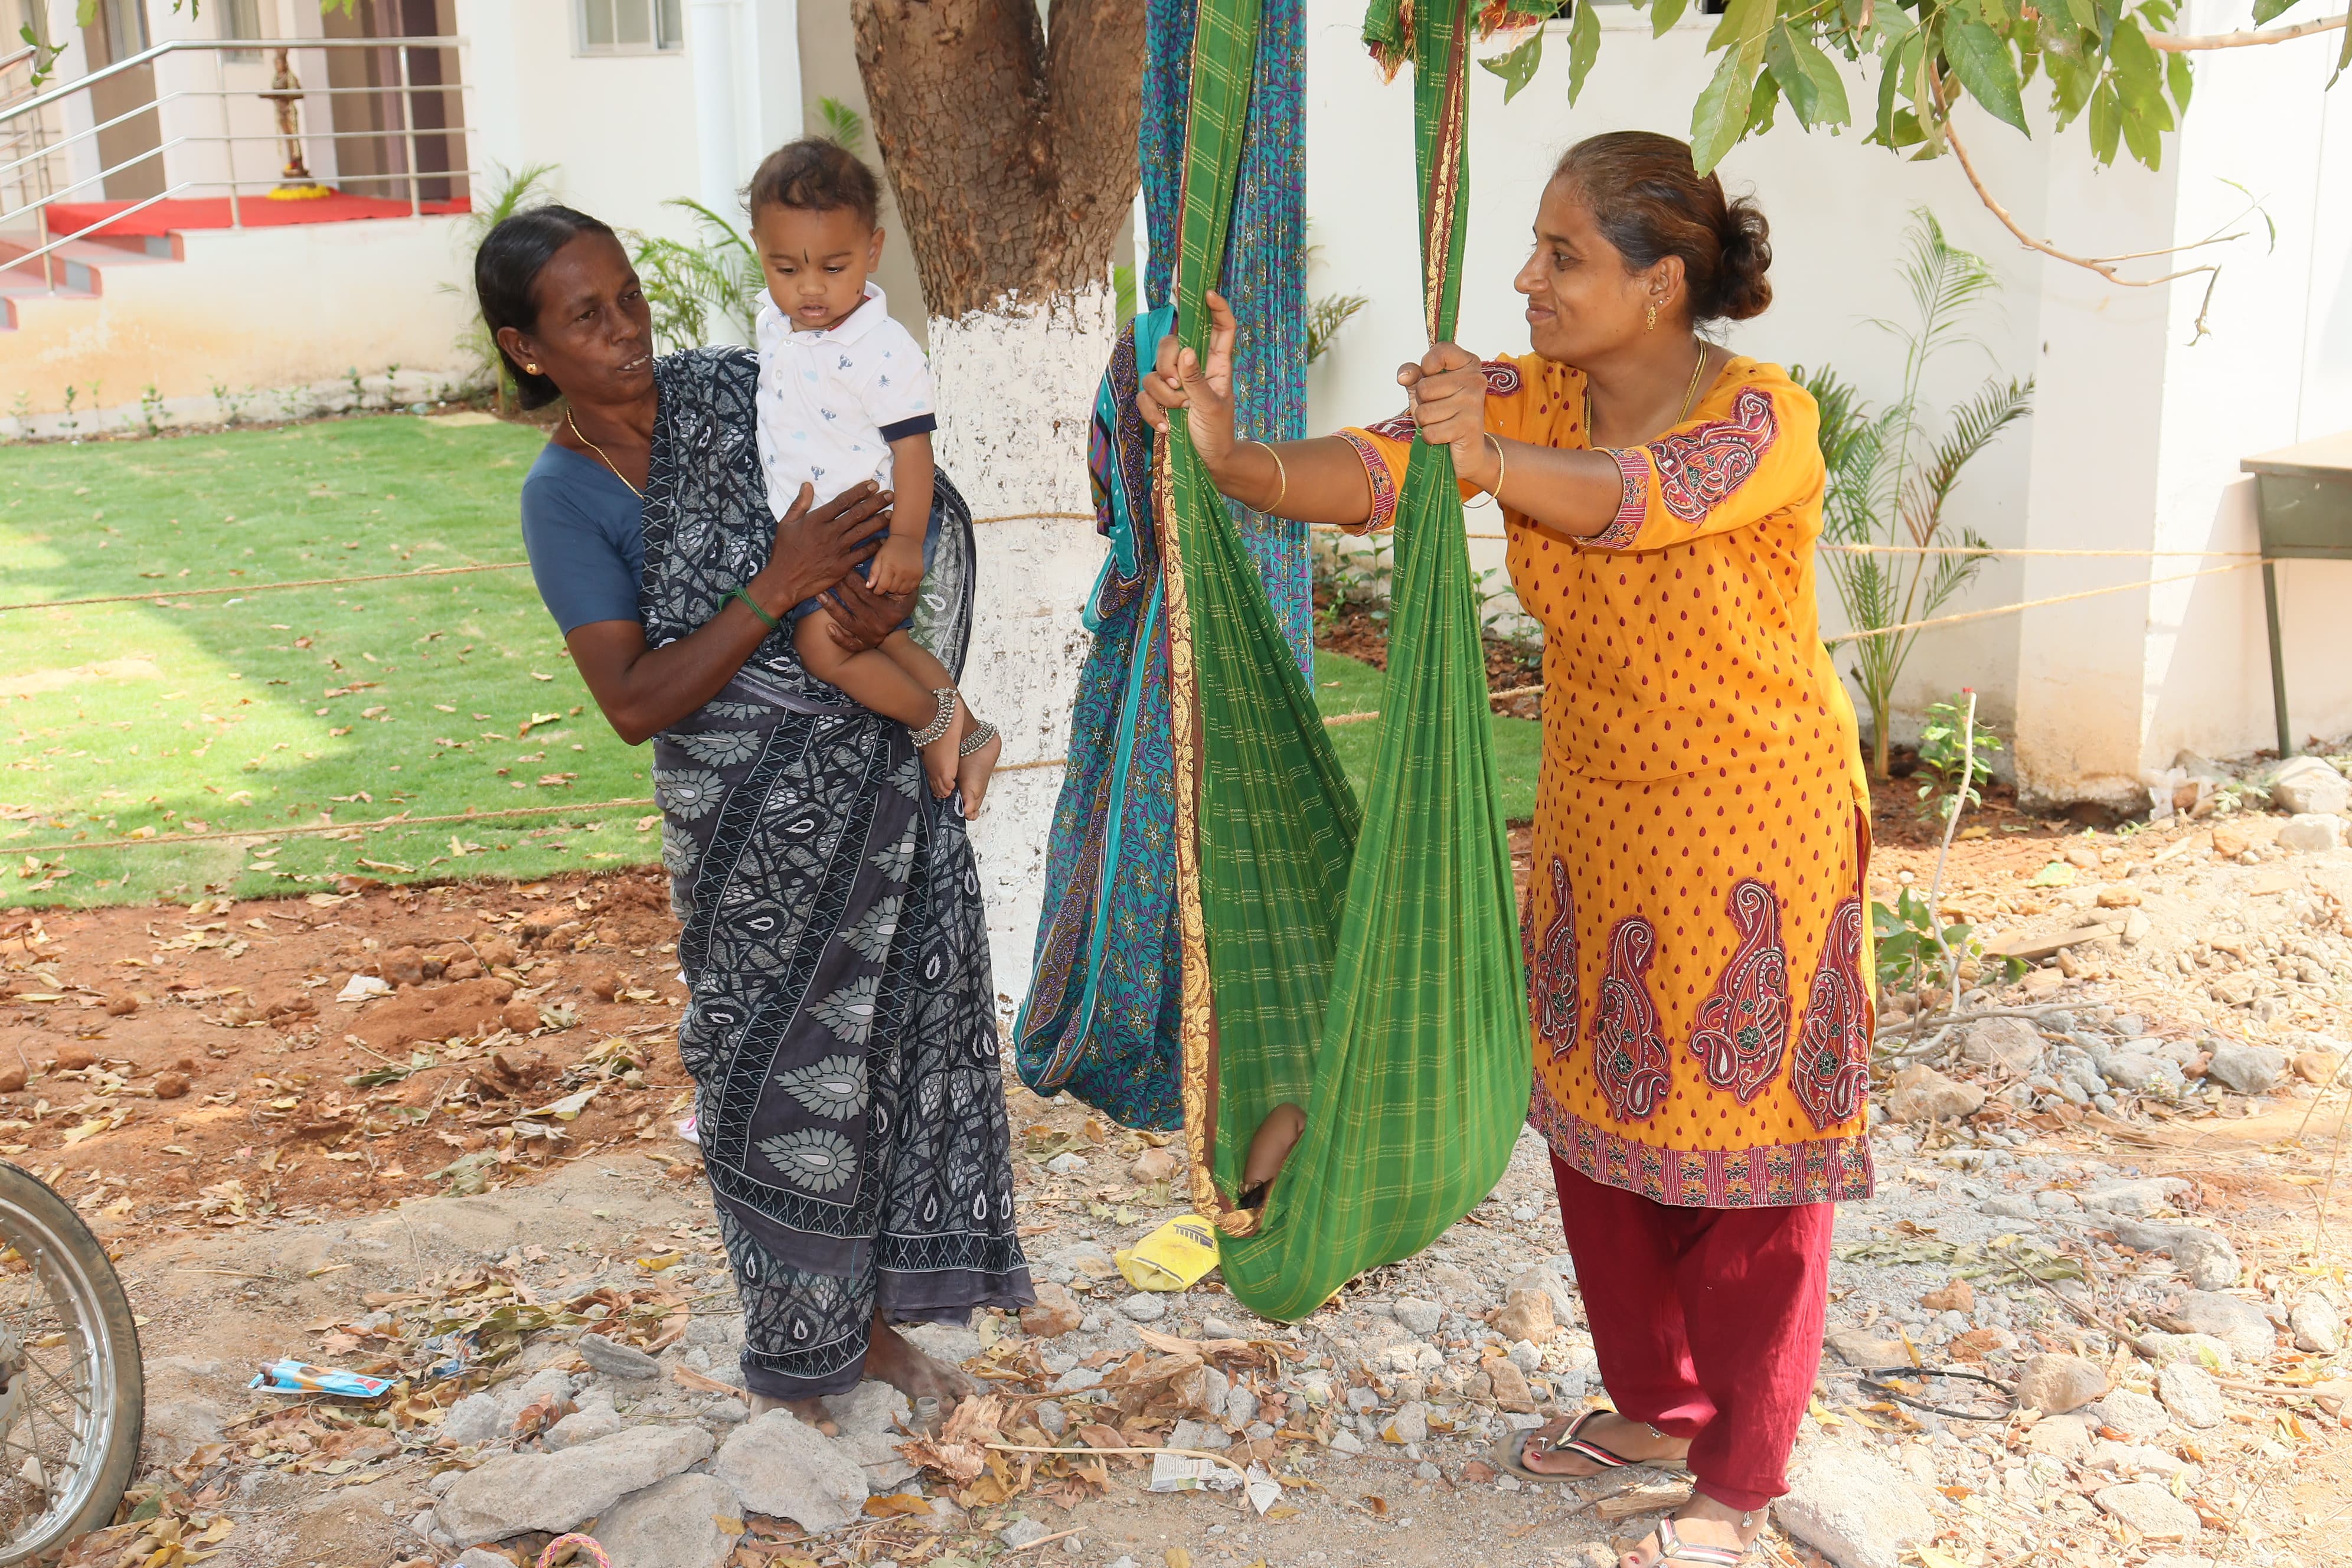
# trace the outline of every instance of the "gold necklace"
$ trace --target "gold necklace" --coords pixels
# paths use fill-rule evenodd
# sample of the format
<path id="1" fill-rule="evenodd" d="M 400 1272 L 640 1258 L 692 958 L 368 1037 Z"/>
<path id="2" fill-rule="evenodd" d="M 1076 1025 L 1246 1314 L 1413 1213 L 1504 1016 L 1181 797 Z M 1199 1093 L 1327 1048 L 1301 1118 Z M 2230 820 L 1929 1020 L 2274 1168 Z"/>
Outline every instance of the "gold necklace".
<path id="1" fill-rule="evenodd" d="M 645 499 L 644 493 L 622 473 L 603 448 L 581 432 L 568 406 L 565 413 L 566 422 L 574 437 L 588 446 L 622 483 L 631 490 L 633 495 L 642 502 Z"/>
<path id="2" fill-rule="evenodd" d="M 1699 349 L 1696 363 L 1678 416 L 1673 423 L 1678 425 L 1687 420 L 1693 410 L 1701 389 L 1701 380 L 1708 361 L 1707 348 L 1704 342 L 1694 338 Z M 1582 392 L 1584 426 L 1589 446 L 1595 436 L 1591 387 L 1589 378 Z"/>

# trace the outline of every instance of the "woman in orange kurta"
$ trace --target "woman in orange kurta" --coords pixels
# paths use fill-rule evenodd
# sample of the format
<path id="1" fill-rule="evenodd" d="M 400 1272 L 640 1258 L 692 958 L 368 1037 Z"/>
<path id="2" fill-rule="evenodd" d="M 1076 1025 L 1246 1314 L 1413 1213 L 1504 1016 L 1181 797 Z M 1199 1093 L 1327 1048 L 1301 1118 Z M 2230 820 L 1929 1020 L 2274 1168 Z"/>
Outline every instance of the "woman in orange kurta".
<path id="1" fill-rule="evenodd" d="M 1525 1474 L 1562 1478 L 1625 1463 L 1687 1460 L 1695 1499 L 1626 1560 L 1627 1568 L 1738 1563 L 1776 1495 L 1819 1362 L 1832 1204 L 1872 1190 L 1864 1113 L 1871 1016 L 1866 908 L 1867 796 L 1852 710 L 1819 637 L 1813 560 L 1824 482 L 1814 403 L 1782 370 L 1712 346 L 1695 329 L 1765 309 L 1769 250 L 1762 214 L 1694 171 L 1687 145 L 1664 136 L 1620 132 L 1582 142 L 1564 158 L 1541 200 L 1532 256 L 1519 275 L 1535 353 L 1486 363 L 1449 343 L 1400 372 L 1412 405 L 1399 418 L 1312 442 L 1235 444 L 1232 432 L 1227 315 L 1204 365 L 1169 343 L 1142 392 L 1147 418 L 1181 407 L 1221 490 L 1285 518 L 1381 527 L 1391 519 L 1414 435 L 1451 445 L 1461 480 L 1501 502 L 1518 601 L 1545 628 L 1544 747 L 1525 926 L 1537 1073 L 1531 1120 L 1550 1143 L 1569 1243 L 1613 1411 L 1546 1427 L 1501 1456 Z"/>

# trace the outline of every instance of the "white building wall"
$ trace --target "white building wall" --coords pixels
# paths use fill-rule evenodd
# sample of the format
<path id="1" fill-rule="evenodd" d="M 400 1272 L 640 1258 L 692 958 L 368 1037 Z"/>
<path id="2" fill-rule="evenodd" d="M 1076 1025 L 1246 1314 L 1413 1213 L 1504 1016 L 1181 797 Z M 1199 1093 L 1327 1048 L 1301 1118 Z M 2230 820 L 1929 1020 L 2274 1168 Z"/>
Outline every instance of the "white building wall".
<path id="1" fill-rule="evenodd" d="M 2094 166 L 2080 125 L 2028 139 L 1973 111 L 1959 122 L 1980 172 L 2023 227 L 2084 254 L 2152 250 L 2202 237 L 2245 205 L 2222 177 L 2255 184 L 2281 235 L 2265 255 L 2261 219 L 2232 247 L 2206 341 L 2187 346 L 2203 279 L 2154 289 L 2124 289 L 2023 248 L 1984 209 L 1954 161 L 1906 162 L 1846 133 L 1803 132 L 1783 105 L 1776 130 L 1732 151 L 1721 171 L 1733 190 L 1753 190 L 1773 225 L 1775 307 L 1723 334 L 1733 350 L 1789 364 L 1830 364 L 1877 403 L 1900 385 L 1901 345 L 1872 321 L 1909 316 L 1898 270 L 1911 210 L 1924 205 L 2003 279 L 2000 301 L 1974 322 L 1982 349 L 1948 352 L 1928 384 L 1933 403 L 1948 408 L 1993 374 L 2037 376 L 2036 414 L 1975 460 L 1946 514 L 1952 533 L 1971 527 L 1997 548 L 2251 549 L 2252 490 L 2236 472 L 2240 457 L 2352 426 L 2352 206 L 2324 193 L 2352 187 L 2352 109 L 2321 90 L 2334 50 L 2326 41 L 2202 56 L 2186 135 L 2168 139 L 2165 170 Z M 1897 741 L 1910 738 L 1926 704 L 1969 684 L 2015 745 L 2021 782 L 2041 796 L 2144 805 L 2143 776 L 2186 744 L 2217 753 L 2267 745 L 2271 730 L 2259 574 L 2251 571 L 1931 630 L 1921 638 L 1898 693 Z M 1401 405 L 1393 368 L 1423 350 L 1408 79 L 1382 88 L 1360 43 L 1360 8 L 1350 0 L 1316 0 L 1308 5 L 1310 239 L 1322 247 L 1309 289 L 1372 298 L 1309 378 L 1312 428 L 1386 416 Z M 1527 339 L 1512 282 L 1548 171 L 1573 140 L 1616 128 L 1688 135 L 1690 106 L 1712 69 L 1703 44 L 1716 18 L 1692 16 L 1653 41 L 1645 16 L 1604 4 L 1602 50 L 1578 106 L 1566 104 L 1566 39 L 1556 28 L 1544 68 L 1510 105 L 1491 73 L 1472 73 L 1471 216 L 1459 338 L 1481 353 L 1525 352 Z M 2352 620 L 2324 609 L 2352 588 L 2352 565 L 2298 562 L 2281 568 L 2297 736 L 2352 729 Z M 1996 559 L 1946 615 L 2193 569 L 2201 563 L 2142 557 Z M 2243 4 L 2202 4 L 2184 28 L 2215 31 L 2251 24 Z M 1875 100 L 1875 72 L 1849 67 L 1845 85 L 1858 116 Z M 1473 541 L 1473 566 L 1499 565 L 1502 545 Z M 1847 630 L 1824 581 L 1824 632 Z"/>

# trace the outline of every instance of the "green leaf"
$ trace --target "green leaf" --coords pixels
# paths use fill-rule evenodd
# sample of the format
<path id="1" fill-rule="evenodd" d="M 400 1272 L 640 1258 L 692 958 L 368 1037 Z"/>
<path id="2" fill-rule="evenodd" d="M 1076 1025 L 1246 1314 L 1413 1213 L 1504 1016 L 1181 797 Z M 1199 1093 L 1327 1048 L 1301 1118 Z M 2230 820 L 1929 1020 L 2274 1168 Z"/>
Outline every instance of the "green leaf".
<path id="1" fill-rule="evenodd" d="M 1752 94 L 1748 120 L 1742 134 L 1746 137 L 1761 135 L 1771 129 L 1781 95 L 1777 79 L 1768 71 L 1758 78 Z"/>
<path id="2" fill-rule="evenodd" d="M 1586 0 L 1576 6 L 1570 28 L 1570 55 L 1568 98 L 1571 107 L 1575 104 L 1600 49 L 1601 37 L 1597 10 L 1591 0 Z"/>
<path id="3" fill-rule="evenodd" d="M 2256 0 L 2253 9 L 2253 21 L 2257 26 L 2266 24 L 2292 7 L 2299 0 Z"/>
<path id="4" fill-rule="evenodd" d="M 1774 26 L 1767 40 L 1765 55 L 1772 75 L 1801 125 L 1808 130 L 1825 125 L 1844 125 L 1851 122 L 1851 112 L 1843 82 L 1834 62 L 1808 38 L 1801 37 L 1783 23 Z"/>
<path id="5" fill-rule="evenodd" d="M 2066 0 L 2067 16 L 2082 31 L 2095 33 L 2101 32 L 2099 16 L 2093 0 Z"/>
<path id="6" fill-rule="evenodd" d="M 1703 175 L 1712 170 L 1745 132 L 1754 84 L 1754 68 L 1745 61 L 1743 50 L 1725 50 L 1714 75 L 1694 106 L 1691 140 L 1695 167 Z"/>
<path id="7" fill-rule="evenodd" d="M 2127 105 L 2122 119 L 2122 132 L 2125 143 L 2137 161 L 2153 172 L 2160 167 L 2162 131 L 2169 127 L 2160 123 L 2152 112 Z"/>
<path id="8" fill-rule="evenodd" d="M 2165 61 L 2168 84 L 2178 109 L 2185 112 L 2189 105 L 2193 89 L 2193 77 L 2190 59 L 2184 54 L 2168 54 Z"/>
<path id="9" fill-rule="evenodd" d="M 2095 158 L 2103 165 L 2113 165 L 2116 155 L 2122 125 L 2122 105 L 2111 78 L 2101 80 L 2092 95 L 2088 109 L 2088 132 Z"/>
<path id="10" fill-rule="evenodd" d="M 2344 29 L 2344 40 L 2332 75 L 2327 85 L 2330 89 L 2347 68 L 2352 68 L 2352 25 Z"/>
<path id="11" fill-rule="evenodd" d="M 1654 37 L 1661 37 L 1677 22 L 1686 7 L 1687 0 L 1652 0 L 1651 16 Z"/>
<path id="12" fill-rule="evenodd" d="M 1961 19 L 1943 30 L 1943 51 L 1962 88 L 1983 108 L 2024 134 L 2031 135 L 2021 103 L 2021 86 L 2010 47 L 1982 21 Z"/>
<path id="13" fill-rule="evenodd" d="M 1503 79 L 1506 100 L 1507 104 L 1532 79 L 1540 62 L 1544 32 L 1539 28 L 1531 33 L 1520 46 L 1498 58 L 1479 60 L 1481 67 Z"/>

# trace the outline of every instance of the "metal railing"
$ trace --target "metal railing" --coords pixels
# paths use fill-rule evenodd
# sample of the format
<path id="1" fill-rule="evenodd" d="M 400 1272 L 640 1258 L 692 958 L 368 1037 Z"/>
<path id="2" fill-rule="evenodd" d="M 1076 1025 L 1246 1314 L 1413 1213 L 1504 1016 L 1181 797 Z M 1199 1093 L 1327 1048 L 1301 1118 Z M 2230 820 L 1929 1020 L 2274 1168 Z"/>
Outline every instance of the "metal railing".
<path id="1" fill-rule="evenodd" d="M 0 255 L 0 278 L 40 261 L 44 286 L 54 295 L 58 288 L 56 252 L 146 208 L 189 193 L 226 189 L 232 228 L 243 229 L 247 188 L 280 186 L 282 176 L 239 177 L 236 151 L 240 144 L 326 143 L 339 152 L 346 142 L 374 143 L 396 167 L 374 173 L 335 172 L 313 180 L 342 188 L 352 184 L 404 187 L 411 216 L 423 215 L 425 184 L 446 182 L 453 195 L 462 183 L 468 196 L 478 173 L 462 155 L 448 167 L 420 168 L 419 142 L 470 147 L 473 130 L 463 109 L 472 87 L 462 68 L 465 37 L 430 37 L 170 40 L 0 109 L 0 194 L 16 184 L 19 205 L 0 207 L 0 227 L 29 222 L 35 245 L 17 255 Z M 237 131 L 233 123 L 230 103 L 242 99 L 275 101 L 275 89 L 228 89 L 224 72 L 226 54 L 370 51 L 390 54 L 398 79 L 353 86 L 299 86 L 288 95 L 298 106 L 317 99 L 328 100 L 331 129 Z M 92 89 L 176 55 L 210 56 L 214 86 L 151 89 L 145 100 L 100 121 Z M 152 163 L 163 172 L 163 188 L 69 234 L 49 237 L 49 209 L 94 185 L 102 200 L 107 180 Z M 56 172 L 86 146 L 103 163 L 100 137 L 150 115 L 158 127 L 153 145 L 139 148 L 111 164 L 58 184 Z M 349 131 L 332 126 L 335 100 L 373 98 L 397 104 L 397 122 Z M 161 135 L 163 114 L 171 105 L 208 100 L 218 108 L 219 133 Z M 411 63 L 419 51 L 459 53 L 462 65 L 455 80 L 417 82 Z M 222 149 L 217 175 L 174 170 L 174 151 L 204 147 Z M 455 95 L 460 110 L 454 124 L 418 125 L 418 100 Z M 78 106 L 89 123 L 67 134 L 48 128 Z M 0 59 L 2 71 L 34 55 L 27 47 Z"/>

